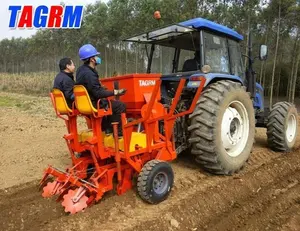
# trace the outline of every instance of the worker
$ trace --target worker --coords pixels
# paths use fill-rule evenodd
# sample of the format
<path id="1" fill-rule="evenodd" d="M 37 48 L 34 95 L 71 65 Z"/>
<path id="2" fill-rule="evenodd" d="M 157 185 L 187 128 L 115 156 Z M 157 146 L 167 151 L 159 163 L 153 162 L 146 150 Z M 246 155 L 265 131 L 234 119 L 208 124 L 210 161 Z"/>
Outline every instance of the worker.
<path id="1" fill-rule="evenodd" d="M 76 85 L 83 85 L 87 90 L 92 102 L 93 106 L 97 109 L 97 103 L 100 98 L 100 108 L 107 108 L 109 104 L 107 99 L 107 97 L 124 95 L 126 93 L 126 89 L 115 89 L 112 91 L 106 90 L 99 80 L 99 76 L 96 70 L 97 65 L 101 64 L 101 59 L 99 56 L 100 54 L 95 47 L 90 44 L 84 44 L 79 50 L 79 56 L 83 63 L 78 69 L 76 73 Z M 111 100 L 112 112 L 113 113 L 109 118 L 108 123 L 117 122 L 119 123 L 118 132 L 118 136 L 122 138 L 122 134 L 121 113 L 126 113 L 126 105 L 122 102 L 115 100 Z"/>
<path id="2" fill-rule="evenodd" d="M 56 76 L 54 80 L 53 88 L 59 89 L 63 92 L 64 96 L 69 107 L 72 108 L 72 104 L 74 100 L 73 87 L 75 83 L 73 75 L 75 71 L 75 67 L 74 63 L 71 58 L 67 57 L 63 58 L 59 61 L 59 67 L 60 71 Z"/>
<path id="3" fill-rule="evenodd" d="M 199 70 L 200 66 L 200 51 L 196 51 L 194 54 L 194 58 L 193 59 L 189 59 L 185 61 L 182 69 L 183 72 L 191 71 L 195 71 Z"/>

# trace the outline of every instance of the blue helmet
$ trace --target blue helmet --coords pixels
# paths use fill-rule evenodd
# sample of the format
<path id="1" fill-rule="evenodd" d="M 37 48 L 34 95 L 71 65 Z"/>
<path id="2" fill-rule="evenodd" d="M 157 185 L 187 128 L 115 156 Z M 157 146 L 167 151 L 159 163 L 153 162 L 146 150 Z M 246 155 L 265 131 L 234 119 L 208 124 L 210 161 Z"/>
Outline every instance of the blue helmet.
<path id="1" fill-rule="evenodd" d="M 79 56 L 81 60 L 87 59 L 89 58 L 100 54 L 100 52 L 98 52 L 96 48 L 90 44 L 86 44 L 82 46 L 79 50 Z"/>

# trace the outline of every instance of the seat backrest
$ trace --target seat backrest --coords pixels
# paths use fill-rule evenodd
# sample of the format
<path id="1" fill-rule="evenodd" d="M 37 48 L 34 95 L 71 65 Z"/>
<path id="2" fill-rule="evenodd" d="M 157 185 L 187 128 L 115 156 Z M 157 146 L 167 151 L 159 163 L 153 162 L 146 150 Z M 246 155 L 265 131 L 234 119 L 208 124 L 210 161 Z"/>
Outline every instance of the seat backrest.
<path id="1" fill-rule="evenodd" d="M 72 113 L 72 109 L 70 109 L 67 103 L 63 93 L 58 89 L 53 89 L 51 93 L 52 93 L 54 102 L 54 106 L 56 111 L 63 115 L 67 114 Z"/>
<path id="2" fill-rule="evenodd" d="M 97 109 L 93 106 L 88 93 L 85 87 L 81 85 L 75 85 L 73 89 L 75 98 L 75 103 L 76 107 L 81 114 L 87 114 L 89 115 L 97 112 Z"/>
<path id="3" fill-rule="evenodd" d="M 195 71 L 198 70 L 198 64 L 196 60 L 194 59 L 189 59 L 185 61 L 182 69 L 183 72 L 191 71 Z"/>

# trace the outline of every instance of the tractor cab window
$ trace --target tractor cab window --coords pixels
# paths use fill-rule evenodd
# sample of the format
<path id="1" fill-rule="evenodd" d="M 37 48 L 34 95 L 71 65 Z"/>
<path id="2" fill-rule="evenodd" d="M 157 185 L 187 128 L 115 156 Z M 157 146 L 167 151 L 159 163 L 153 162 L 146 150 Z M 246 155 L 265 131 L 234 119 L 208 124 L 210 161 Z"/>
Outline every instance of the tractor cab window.
<path id="1" fill-rule="evenodd" d="M 181 72 L 196 71 L 200 69 L 200 61 L 201 59 L 199 49 L 200 51 L 200 31 L 188 32 L 178 35 L 174 36 L 169 33 L 169 37 L 150 43 L 155 45 L 154 51 L 151 57 L 150 68 L 151 73 L 161 73 L 164 75 L 171 74 L 177 72 Z M 149 55 L 151 52 L 149 48 Z M 195 51 L 198 50 L 198 52 Z"/>
<path id="2" fill-rule="evenodd" d="M 181 50 L 178 62 L 178 71 L 181 72 L 196 71 L 200 69 L 200 52 L 198 51 L 185 50 Z"/>
<path id="3" fill-rule="evenodd" d="M 230 72 L 228 51 L 226 39 L 222 37 L 205 32 L 204 33 L 204 60 L 205 64 L 210 66 L 211 68 L 211 72 L 218 73 L 228 73 Z"/>
<path id="4" fill-rule="evenodd" d="M 172 72 L 172 63 L 175 49 L 171 47 L 168 47 L 156 45 L 155 48 L 152 59 L 151 70 L 152 73 L 157 73 L 168 74 Z"/>
<path id="5" fill-rule="evenodd" d="M 230 58 L 232 74 L 238 76 L 243 79 L 245 79 L 245 74 L 243 66 L 242 56 L 241 54 L 240 47 L 239 43 L 233 40 L 229 40 L 229 44 Z"/>

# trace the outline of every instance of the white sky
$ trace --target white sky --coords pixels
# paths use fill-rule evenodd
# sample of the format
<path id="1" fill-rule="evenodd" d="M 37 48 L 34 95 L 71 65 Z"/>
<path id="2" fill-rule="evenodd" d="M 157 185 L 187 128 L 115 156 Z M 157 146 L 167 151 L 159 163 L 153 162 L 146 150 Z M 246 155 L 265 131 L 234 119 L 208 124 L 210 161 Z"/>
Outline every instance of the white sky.
<path id="1" fill-rule="evenodd" d="M 60 2 L 64 2 L 67 5 L 85 5 L 87 4 L 96 2 L 98 0 L 0 0 L 1 1 L 0 10 L 0 40 L 1 40 L 5 38 L 20 37 L 25 37 L 23 38 L 29 37 L 34 34 L 35 34 L 36 30 L 34 29 L 10 29 L 9 26 L 10 12 L 8 9 L 9 5 L 32 5 L 36 7 L 40 5 L 47 5 L 47 6 L 60 4 Z M 108 2 L 108 0 L 100 0 L 103 2 Z"/>

